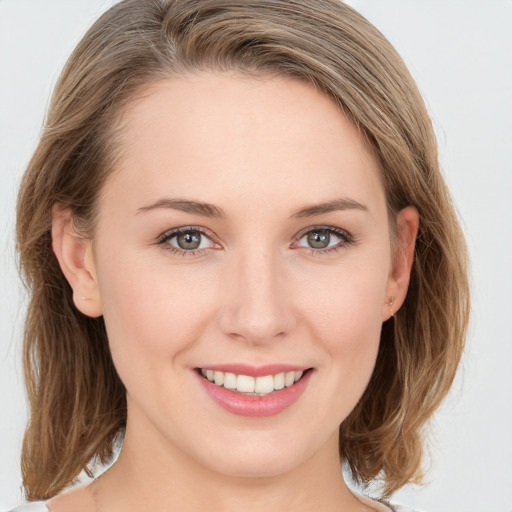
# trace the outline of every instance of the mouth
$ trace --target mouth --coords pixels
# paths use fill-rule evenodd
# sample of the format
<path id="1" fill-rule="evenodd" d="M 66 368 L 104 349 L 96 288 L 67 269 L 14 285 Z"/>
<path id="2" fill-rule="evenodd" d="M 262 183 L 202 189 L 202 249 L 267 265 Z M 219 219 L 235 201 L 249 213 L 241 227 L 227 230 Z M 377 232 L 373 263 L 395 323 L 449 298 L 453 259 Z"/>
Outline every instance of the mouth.
<path id="1" fill-rule="evenodd" d="M 266 375 L 254 376 L 221 371 L 208 368 L 197 368 L 196 370 L 200 376 L 215 385 L 235 393 L 247 396 L 255 396 L 264 397 L 287 388 L 291 387 L 305 377 L 312 369 L 285 371 Z"/>
<path id="2" fill-rule="evenodd" d="M 289 408 L 305 393 L 315 369 L 306 367 L 278 364 L 255 367 L 243 364 L 223 365 L 194 369 L 197 377 L 207 395 L 218 405 L 230 413 L 240 416 L 259 418 L 277 415 Z"/>

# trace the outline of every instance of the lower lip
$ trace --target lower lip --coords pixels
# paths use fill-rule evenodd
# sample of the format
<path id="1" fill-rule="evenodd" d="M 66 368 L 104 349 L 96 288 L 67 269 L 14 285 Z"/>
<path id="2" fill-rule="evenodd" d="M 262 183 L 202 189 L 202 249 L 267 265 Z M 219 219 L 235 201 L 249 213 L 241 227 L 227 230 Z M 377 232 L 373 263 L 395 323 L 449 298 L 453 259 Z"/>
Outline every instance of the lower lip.
<path id="1" fill-rule="evenodd" d="M 274 392 L 264 396 L 260 396 L 246 395 L 226 389 L 222 386 L 218 386 L 196 373 L 203 387 L 211 398 L 224 409 L 236 415 L 252 417 L 266 417 L 275 415 L 283 411 L 289 407 L 300 398 L 306 389 L 313 371 L 309 369 L 302 377 L 302 378 L 291 386 Z"/>

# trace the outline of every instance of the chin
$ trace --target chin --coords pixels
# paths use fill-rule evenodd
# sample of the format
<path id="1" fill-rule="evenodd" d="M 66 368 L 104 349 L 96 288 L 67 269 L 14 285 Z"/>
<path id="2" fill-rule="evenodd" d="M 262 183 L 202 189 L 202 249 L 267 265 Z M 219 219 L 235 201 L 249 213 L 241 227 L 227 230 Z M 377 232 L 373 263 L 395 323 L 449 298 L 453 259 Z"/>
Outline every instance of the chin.
<path id="1" fill-rule="evenodd" d="M 213 470 L 226 476 L 234 478 L 273 478 L 288 473 L 300 465 L 300 460 L 295 457 L 286 457 L 286 454 L 281 453 L 278 458 L 273 454 L 266 457 L 261 454 L 257 457 L 252 457 L 248 456 L 242 459 L 238 458 L 235 460 L 226 460 L 221 464 L 217 465 Z"/>
<path id="2" fill-rule="evenodd" d="M 319 448 L 310 441 L 301 442 L 297 439 L 292 442 L 289 435 L 287 440 L 279 436 L 270 439 L 259 436 L 255 432 L 253 442 L 234 440 L 229 449 L 215 451 L 209 450 L 207 457 L 201 456 L 200 463 L 216 473 L 235 478 L 273 478 L 291 472 L 302 465 L 305 461 L 310 459 Z"/>

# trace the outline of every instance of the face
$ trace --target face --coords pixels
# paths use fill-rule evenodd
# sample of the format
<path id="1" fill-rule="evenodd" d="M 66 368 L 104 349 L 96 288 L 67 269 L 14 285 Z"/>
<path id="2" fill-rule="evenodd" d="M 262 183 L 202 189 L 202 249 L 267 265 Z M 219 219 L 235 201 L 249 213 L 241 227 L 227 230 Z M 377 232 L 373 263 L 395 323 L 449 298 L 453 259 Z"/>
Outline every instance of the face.
<path id="1" fill-rule="evenodd" d="M 378 167 L 357 130 L 330 99 L 307 84 L 282 78 L 255 80 L 232 74 L 199 74 L 155 84 L 125 112 L 122 122 L 122 158 L 101 193 L 97 228 L 91 247 L 91 275 L 98 288 L 98 305 L 105 319 L 114 362 L 128 393 L 128 433 L 135 432 L 151 447 L 163 446 L 210 470 L 230 475 L 257 476 L 281 474 L 326 451 L 335 452 L 339 425 L 355 406 L 371 377 L 377 354 L 382 322 L 388 318 L 394 277 L 385 198 Z"/>

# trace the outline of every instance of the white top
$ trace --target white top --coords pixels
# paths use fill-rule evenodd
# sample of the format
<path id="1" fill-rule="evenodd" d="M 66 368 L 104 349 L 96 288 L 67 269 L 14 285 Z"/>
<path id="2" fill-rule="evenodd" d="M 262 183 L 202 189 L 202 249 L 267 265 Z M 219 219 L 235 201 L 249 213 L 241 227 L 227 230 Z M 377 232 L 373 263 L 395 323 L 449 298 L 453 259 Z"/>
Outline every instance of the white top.
<path id="1" fill-rule="evenodd" d="M 368 498 L 357 494 L 357 499 L 363 503 L 373 508 L 377 512 L 420 512 L 411 508 L 400 505 L 394 504 L 385 505 L 381 503 L 371 500 Z M 22 505 L 10 511 L 11 512 L 50 512 L 45 502 L 33 502 L 28 504 Z"/>
<path id="2" fill-rule="evenodd" d="M 371 508 L 377 512 L 421 512 L 411 508 L 396 504 L 385 504 L 377 502 L 359 494 L 353 493 L 356 498 L 361 502 Z"/>
<path id="3" fill-rule="evenodd" d="M 18 507 L 10 511 L 11 512 L 49 512 L 49 510 L 46 505 L 45 502 L 33 502 L 31 503 L 25 504 Z"/>

